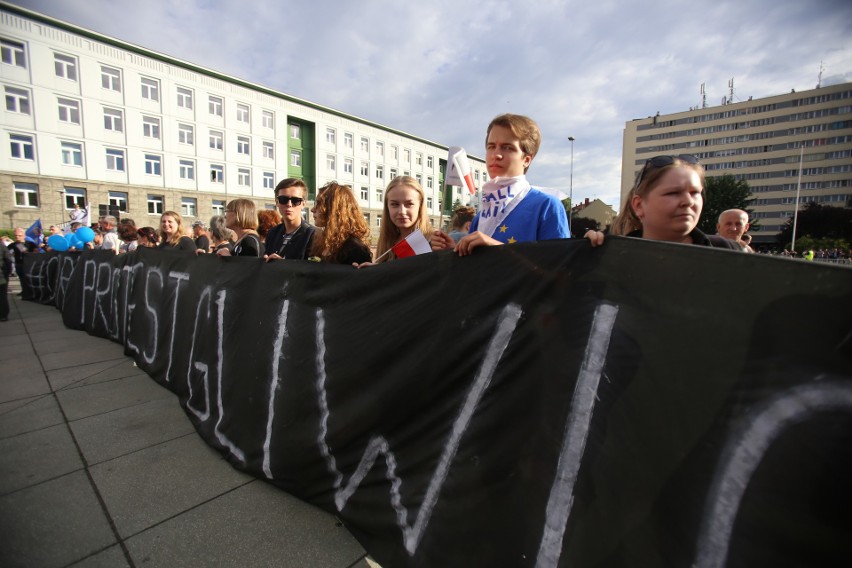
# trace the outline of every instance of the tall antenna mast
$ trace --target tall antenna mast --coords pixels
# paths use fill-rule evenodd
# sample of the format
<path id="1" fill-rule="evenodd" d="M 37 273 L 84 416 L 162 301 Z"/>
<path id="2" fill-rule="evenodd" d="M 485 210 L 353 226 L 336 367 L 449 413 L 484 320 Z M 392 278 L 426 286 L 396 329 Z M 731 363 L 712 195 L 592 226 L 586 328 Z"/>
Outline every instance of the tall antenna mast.
<path id="1" fill-rule="evenodd" d="M 728 103 L 729 104 L 733 102 L 734 90 L 734 78 L 731 78 L 728 83 L 729 88 L 729 92 Z"/>
<path id="2" fill-rule="evenodd" d="M 822 77 L 824 69 L 823 62 L 822 60 L 820 63 L 820 68 L 818 78 L 818 83 L 816 87 L 816 88 L 820 88 L 821 86 Z"/>
<path id="3" fill-rule="evenodd" d="M 701 108 L 705 108 L 707 107 L 707 103 L 705 87 L 705 83 L 702 83 L 700 87 L 700 93 L 702 97 L 702 103 Z"/>

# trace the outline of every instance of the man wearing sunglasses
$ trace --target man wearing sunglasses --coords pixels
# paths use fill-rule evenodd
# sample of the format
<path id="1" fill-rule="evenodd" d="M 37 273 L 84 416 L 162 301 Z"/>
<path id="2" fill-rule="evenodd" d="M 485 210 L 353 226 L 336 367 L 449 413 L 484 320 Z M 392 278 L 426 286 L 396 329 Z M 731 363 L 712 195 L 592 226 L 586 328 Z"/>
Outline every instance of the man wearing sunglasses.
<path id="1" fill-rule="evenodd" d="M 277 207 L 283 222 L 270 230 L 266 237 L 264 260 L 268 260 L 285 259 L 307 260 L 316 228 L 302 220 L 302 210 L 305 204 L 307 192 L 307 187 L 302 180 L 294 178 L 287 178 L 278 183 L 275 189 Z"/>

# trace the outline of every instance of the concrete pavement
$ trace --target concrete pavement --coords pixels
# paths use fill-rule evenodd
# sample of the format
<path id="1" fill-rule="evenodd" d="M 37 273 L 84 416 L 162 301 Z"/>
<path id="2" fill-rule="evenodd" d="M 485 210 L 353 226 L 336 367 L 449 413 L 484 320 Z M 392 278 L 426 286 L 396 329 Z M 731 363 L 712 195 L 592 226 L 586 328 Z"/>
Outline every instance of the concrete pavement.
<path id="1" fill-rule="evenodd" d="M 0 566 L 75 567 L 275 566 L 290 567 L 369 568 L 365 550 L 334 517 L 234 468 L 200 439 L 174 395 L 138 369 L 119 344 L 65 328 L 56 308 L 19 300 L 17 278 L 10 280 L 10 318 L 0 324 Z"/>

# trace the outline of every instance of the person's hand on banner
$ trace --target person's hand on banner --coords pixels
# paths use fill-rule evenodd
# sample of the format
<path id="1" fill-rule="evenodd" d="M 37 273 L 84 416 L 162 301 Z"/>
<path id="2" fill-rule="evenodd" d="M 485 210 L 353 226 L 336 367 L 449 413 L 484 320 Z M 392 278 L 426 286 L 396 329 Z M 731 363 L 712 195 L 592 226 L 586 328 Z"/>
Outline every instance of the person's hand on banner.
<path id="1" fill-rule="evenodd" d="M 480 231 L 476 231 L 465 236 L 457 243 L 454 249 L 460 256 L 465 256 L 470 254 L 476 248 L 482 246 L 489 246 L 502 245 L 503 243 L 486 235 Z"/>
<path id="2" fill-rule="evenodd" d="M 603 232 L 592 230 L 590 230 L 585 233 L 584 237 L 590 241 L 592 247 L 600 246 L 604 243 L 605 237 Z"/>

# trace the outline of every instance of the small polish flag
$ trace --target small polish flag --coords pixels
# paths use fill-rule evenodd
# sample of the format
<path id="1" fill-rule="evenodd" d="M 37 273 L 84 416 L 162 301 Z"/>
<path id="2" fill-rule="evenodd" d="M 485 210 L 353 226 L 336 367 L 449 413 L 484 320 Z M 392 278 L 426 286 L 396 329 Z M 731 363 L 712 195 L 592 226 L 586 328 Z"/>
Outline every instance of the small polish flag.
<path id="1" fill-rule="evenodd" d="M 471 195 L 476 194 L 476 188 L 473 181 L 470 164 L 465 150 L 462 148 L 454 154 L 452 159 L 459 176 L 463 179 Z"/>
<path id="2" fill-rule="evenodd" d="M 391 248 L 396 257 L 400 259 L 416 255 L 428 253 L 432 252 L 431 246 L 426 238 L 420 230 L 417 229 Z"/>

